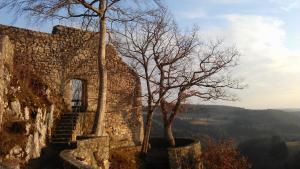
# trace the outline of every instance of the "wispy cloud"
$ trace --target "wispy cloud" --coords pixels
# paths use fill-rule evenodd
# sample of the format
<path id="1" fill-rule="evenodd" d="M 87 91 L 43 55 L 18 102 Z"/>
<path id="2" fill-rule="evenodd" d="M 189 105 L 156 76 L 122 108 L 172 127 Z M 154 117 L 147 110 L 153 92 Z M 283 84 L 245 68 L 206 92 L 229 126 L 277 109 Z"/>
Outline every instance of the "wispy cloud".
<path id="1" fill-rule="evenodd" d="M 241 51 L 242 55 L 240 59 L 240 64 L 236 71 L 238 75 L 244 78 L 246 83 L 249 85 L 249 89 L 239 92 L 242 101 L 235 104 L 242 106 L 254 108 L 287 107 L 293 107 L 300 102 L 300 90 L 299 86 L 300 82 L 300 69 L 298 65 L 300 62 L 300 51 L 294 51 L 287 48 L 285 44 L 286 32 L 284 29 L 284 22 L 276 18 L 251 15 L 227 15 L 222 17 L 228 21 L 228 27 L 210 30 L 207 30 L 206 34 L 212 35 L 214 33 L 219 37 L 221 32 L 229 42 L 229 43 L 236 44 L 237 48 Z"/>
<path id="2" fill-rule="evenodd" d="M 284 11 L 289 11 L 293 9 L 298 8 L 300 7 L 300 0 L 268 0 L 272 3 L 276 3 L 275 4 L 279 5 L 279 8 Z"/>
<path id="3" fill-rule="evenodd" d="M 177 13 L 178 16 L 188 19 L 195 19 L 207 17 L 207 16 L 206 12 L 200 9 L 196 9 L 198 10 L 183 11 Z"/>

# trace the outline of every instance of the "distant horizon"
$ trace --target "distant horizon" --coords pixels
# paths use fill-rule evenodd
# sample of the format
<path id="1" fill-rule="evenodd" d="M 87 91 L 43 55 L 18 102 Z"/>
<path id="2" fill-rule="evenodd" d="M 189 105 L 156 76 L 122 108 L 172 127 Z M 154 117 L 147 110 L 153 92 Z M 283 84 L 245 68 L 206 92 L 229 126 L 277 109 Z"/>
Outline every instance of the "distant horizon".
<path id="1" fill-rule="evenodd" d="M 250 108 L 234 105 L 230 105 L 214 104 L 203 104 L 197 103 L 199 104 L 195 103 L 185 103 L 185 105 L 196 105 L 211 106 L 219 106 L 230 107 L 239 108 L 251 110 L 284 110 L 289 111 L 287 110 L 292 111 L 300 111 L 300 106 L 299 108 L 295 107 L 285 108 Z M 143 105 L 143 107 L 148 107 L 145 105 Z"/>

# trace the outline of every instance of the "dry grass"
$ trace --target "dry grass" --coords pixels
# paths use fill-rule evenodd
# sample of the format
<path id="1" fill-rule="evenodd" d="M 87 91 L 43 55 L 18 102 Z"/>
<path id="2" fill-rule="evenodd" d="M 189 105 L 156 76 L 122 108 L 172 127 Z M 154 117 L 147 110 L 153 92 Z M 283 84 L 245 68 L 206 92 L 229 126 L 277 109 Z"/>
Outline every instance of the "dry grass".
<path id="1" fill-rule="evenodd" d="M 141 169 L 145 168 L 145 165 L 143 161 L 139 156 L 139 151 L 133 150 L 115 150 L 111 152 L 110 161 L 111 161 L 110 168 L 111 169 Z"/>

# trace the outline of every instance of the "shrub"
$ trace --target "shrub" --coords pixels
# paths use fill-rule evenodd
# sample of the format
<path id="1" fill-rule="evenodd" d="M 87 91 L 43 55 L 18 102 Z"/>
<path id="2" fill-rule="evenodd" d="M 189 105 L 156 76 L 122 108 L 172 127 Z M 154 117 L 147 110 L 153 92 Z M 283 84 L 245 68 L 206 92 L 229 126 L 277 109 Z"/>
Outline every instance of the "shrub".
<path id="1" fill-rule="evenodd" d="M 203 162 L 205 169 L 249 169 L 252 167 L 251 166 L 246 158 L 240 154 L 240 153 L 236 148 L 233 140 L 226 140 L 218 142 L 216 142 L 211 139 L 209 139 L 209 140 L 202 150 L 202 154 L 201 158 Z"/>
<path id="2" fill-rule="evenodd" d="M 142 160 L 139 157 L 139 151 L 130 150 L 124 151 L 120 151 L 116 150 L 111 152 L 110 161 L 111 161 L 110 168 L 111 169 L 140 169 L 144 168 L 144 164 Z"/>

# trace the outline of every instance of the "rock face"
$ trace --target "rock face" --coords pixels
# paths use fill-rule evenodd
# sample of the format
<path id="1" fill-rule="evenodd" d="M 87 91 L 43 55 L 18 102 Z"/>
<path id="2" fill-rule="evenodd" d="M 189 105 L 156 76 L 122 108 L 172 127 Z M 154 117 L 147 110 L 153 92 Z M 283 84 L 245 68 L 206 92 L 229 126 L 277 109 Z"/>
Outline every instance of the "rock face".
<path id="1" fill-rule="evenodd" d="M 0 144 L 1 148 L 0 153 L 0 163 L 8 161 L 17 164 L 25 163 L 31 159 L 40 157 L 41 149 L 46 146 L 47 141 L 51 136 L 51 130 L 53 123 L 54 105 L 48 104 L 42 104 L 43 102 L 38 103 L 33 100 L 40 97 L 33 94 L 30 96 L 29 88 L 25 89 L 19 86 L 12 86 L 13 81 L 11 80 L 12 74 L 12 44 L 10 44 L 8 37 L 0 37 L 0 113 Z"/>
<path id="2" fill-rule="evenodd" d="M 53 119 L 48 117 L 53 117 L 54 108 L 52 105 L 49 110 L 45 109 L 40 109 L 40 108 L 37 110 L 37 114 L 34 125 L 30 125 L 29 130 L 30 130 L 34 127 L 33 131 L 30 135 L 29 133 L 28 139 L 25 150 L 27 155 L 26 158 L 26 162 L 30 159 L 36 158 L 40 157 L 41 149 L 45 147 L 47 138 L 51 137 L 51 129 L 53 125 Z"/>

